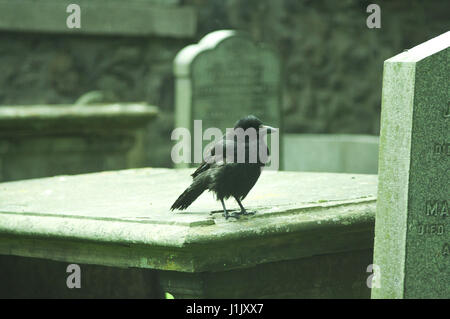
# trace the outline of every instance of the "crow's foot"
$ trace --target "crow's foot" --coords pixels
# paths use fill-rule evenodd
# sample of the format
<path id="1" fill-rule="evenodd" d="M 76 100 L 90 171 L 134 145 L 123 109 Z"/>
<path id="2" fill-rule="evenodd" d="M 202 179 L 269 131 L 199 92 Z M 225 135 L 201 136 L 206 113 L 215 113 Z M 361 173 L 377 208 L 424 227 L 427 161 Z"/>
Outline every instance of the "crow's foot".
<path id="1" fill-rule="evenodd" d="M 210 215 L 219 214 L 223 214 L 224 216 L 224 210 L 214 210 L 216 211 L 212 211 L 211 210 Z M 236 211 L 237 210 L 227 210 L 228 213 Z"/>
<path id="2" fill-rule="evenodd" d="M 235 210 L 225 210 L 227 211 L 221 210 L 215 210 L 217 211 L 212 211 L 211 210 L 210 215 L 218 214 L 221 213 L 225 218 L 226 219 L 230 218 L 230 217 L 238 219 L 241 217 L 239 216 L 245 216 L 252 215 L 256 214 L 256 211 L 249 211 L 243 210 L 239 211 Z"/>
<path id="3" fill-rule="evenodd" d="M 241 215 L 252 215 L 256 214 L 256 211 L 252 211 L 241 210 L 241 211 L 234 214 Z"/>
<path id="4" fill-rule="evenodd" d="M 230 217 L 238 219 L 240 218 L 241 212 L 238 212 L 234 210 L 227 210 L 226 212 L 222 210 L 218 210 L 216 211 L 212 211 L 211 210 L 210 215 L 218 214 L 221 213 L 225 218 L 226 219 L 230 218 Z"/>
<path id="5" fill-rule="evenodd" d="M 226 219 L 228 219 L 230 217 L 237 219 L 239 219 L 241 214 L 239 212 L 235 212 L 233 213 L 225 215 L 224 213 L 225 220 Z"/>

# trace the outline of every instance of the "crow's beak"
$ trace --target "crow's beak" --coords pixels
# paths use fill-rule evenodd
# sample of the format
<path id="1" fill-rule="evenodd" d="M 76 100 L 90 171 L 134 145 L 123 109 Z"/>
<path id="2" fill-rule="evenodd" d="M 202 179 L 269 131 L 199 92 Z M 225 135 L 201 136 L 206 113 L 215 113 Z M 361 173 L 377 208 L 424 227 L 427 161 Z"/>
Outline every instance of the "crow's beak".
<path id="1" fill-rule="evenodd" d="M 266 131 L 268 135 L 269 134 L 279 131 L 277 129 L 269 126 L 263 125 L 262 124 L 261 129 L 262 129 Z"/>

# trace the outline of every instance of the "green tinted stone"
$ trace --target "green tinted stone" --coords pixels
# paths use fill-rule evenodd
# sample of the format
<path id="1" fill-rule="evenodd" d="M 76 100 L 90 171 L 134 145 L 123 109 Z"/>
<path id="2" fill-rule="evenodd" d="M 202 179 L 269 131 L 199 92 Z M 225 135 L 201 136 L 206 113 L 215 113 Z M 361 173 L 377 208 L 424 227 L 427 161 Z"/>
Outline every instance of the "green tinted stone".
<path id="1" fill-rule="evenodd" d="M 73 10 L 67 11 L 68 6 L 75 2 L 68 0 L 42 0 L 38 2 L 31 0 L 16 1 L 12 0 L 1 0 L 0 5 L 0 30 L 53 33 L 65 33 L 107 35 L 140 36 L 154 35 L 180 38 L 193 36 L 196 32 L 197 20 L 197 14 L 193 7 L 185 5 L 181 6 L 175 4 L 179 0 L 134 0 L 128 1 L 126 7 L 120 1 L 100 0 L 93 1 L 87 0 L 79 0 L 75 3 L 80 6 L 80 28 L 69 28 L 66 23 L 67 18 L 72 14 Z"/>
<path id="2" fill-rule="evenodd" d="M 31 257 L 36 263 L 20 259 L 0 258 L 0 282 L 7 282 L 6 288 L 0 285 L 0 296 L 75 296 L 66 291 L 64 263 L 79 263 L 87 279 L 97 277 L 100 287 L 94 291 L 95 284 L 90 281 L 75 295 L 92 296 L 147 296 L 151 292 L 168 292 L 176 298 L 366 298 L 371 294 L 366 282 L 368 275 L 366 268 L 372 261 L 372 251 L 377 179 L 377 175 L 337 174 L 265 171 L 244 202 L 245 207 L 258 212 L 254 215 L 225 219 L 212 193 L 205 192 L 187 210 L 170 212 L 169 208 L 178 196 L 191 182 L 192 169 L 175 170 L 146 168 L 0 183 L 0 255 Z M 145 276 L 157 277 L 159 283 L 148 282 L 149 290 L 142 290 L 142 280 L 150 280 Z M 231 210 L 240 209 L 236 202 L 229 198 L 226 206 Z M 114 268 L 140 268 L 147 271 L 120 272 Z M 23 281 L 31 277 L 35 279 L 21 291 L 17 289 Z M 38 292 L 33 295 L 32 287 L 42 290 L 45 286 L 48 294 Z M 44 271 L 47 269 L 60 269 L 58 273 Z M 108 284 L 108 278 L 121 277 Z M 102 267 L 86 267 L 86 265 L 97 265 Z M 125 288 L 119 287 L 128 280 Z M 7 287 L 13 287 L 14 294 Z"/>
<path id="3" fill-rule="evenodd" d="M 331 252 L 370 248 L 375 205 L 376 175 L 302 173 L 265 171 L 243 203 L 250 210 L 256 210 L 257 214 L 237 220 L 231 219 L 226 221 L 222 215 L 220 202 L 216 201 L 212 193 L 205 192 L 185 212 L 169 211 L 170 206 L 191 181 L 192 170 L 148 169 L 137 169 L 48 178 L 4 183 L 0 183 L 0 253 L 120 267 L 136 267 L 183 271 L 211 271 L 238 268 L 270 261 L 296 258 Z M 231 210 L 240 208 L 230 199 L 227 204 Z M 234 241 L 241 242 L 239 246 L 226 244 Z M 46 248 L 34 249 L 42 243 Z M 321 229 L 327 229 L 325 237 Z"/>
<path id="4" fill-rule="evenodd" d="M 143 139 L 146 133 L 145 129 L 148 125 L 158 114 L 157 108 L 145 103 L 122 103 L 98 104 L 88 105 L 26 105 L 4 106 L 0 107 L 0 181 L 16 180 L 66 174 L 75 174 L 106 170 L 121 169 L 129 167 L 138 167 L 145 165 L 145 154 Z"/>
<path id="5" fill-rule="evenodd" d="M 372 298 L 450 298 L 450 259 L 448 249 L 450 241 L 450 225 L 448 215 L 449 189 L 449 154 L 448 147 L 450 139 L 449 120 L 449 59 L 450 31 L 385 61 L 384 69 L 379 166 L 379 185 L 377 206 L 374 263 L 380 267 L 381 287 L 372 289 Z"/>

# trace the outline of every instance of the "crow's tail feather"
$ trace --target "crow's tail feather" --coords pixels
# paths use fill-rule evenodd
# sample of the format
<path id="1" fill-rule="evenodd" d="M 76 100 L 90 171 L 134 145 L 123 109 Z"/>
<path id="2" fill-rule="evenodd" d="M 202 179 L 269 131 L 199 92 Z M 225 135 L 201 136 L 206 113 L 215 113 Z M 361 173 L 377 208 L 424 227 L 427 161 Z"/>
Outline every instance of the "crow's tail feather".
<path id="1" fill-rule="evenodd" d="M 174 203 L 171 208 L 171 210 L 177 209 L 182 210 L 186 209 L 189 206 L 204 192 L 206 188 L 200 183 L 194 180 L 194 181 L 178 198 Z"/>

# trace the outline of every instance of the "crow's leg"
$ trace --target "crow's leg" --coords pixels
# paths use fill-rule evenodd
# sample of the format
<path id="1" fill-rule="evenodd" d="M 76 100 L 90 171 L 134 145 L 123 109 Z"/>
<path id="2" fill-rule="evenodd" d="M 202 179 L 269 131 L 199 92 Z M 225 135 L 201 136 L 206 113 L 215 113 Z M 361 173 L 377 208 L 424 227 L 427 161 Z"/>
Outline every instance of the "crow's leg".
<path id="1" fill-rule="evenodd" d="M 228 219 L 229 215 L 228 216 L 228 212 L 227 210 L 223 199 L 220 199 L 220 200 L 222 204 L 224 215 L 225 219 Z"/>
<path id="2" fill-rule="evenodd" d="M 242 213 L 237 213 L 229 214 L 227 208 L 226 210 L 225 204 L 223 199 L 220 199 L 223 207 L 224 215 L 225 219 L 228 219 L 229 217 L 233 217 L 237 219 L 240 217 L 238 216 Z"/>
<path id="3" fill-rule="evenodd" d="M 240 198 L 234 197 L 237 202 L 239 205 L 241 209 L 241 212 L 240 213 L 236 213 L 236 214 L 247 215 L 252 215 L 256 213 L 254 212 L 247 212 L 247 211 L 244 207 L 239 199 Z"/>

